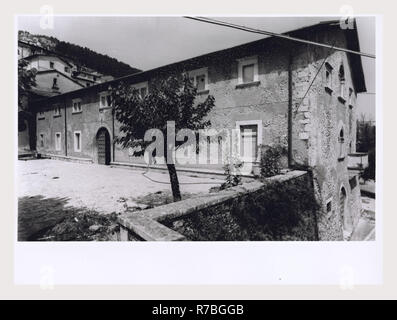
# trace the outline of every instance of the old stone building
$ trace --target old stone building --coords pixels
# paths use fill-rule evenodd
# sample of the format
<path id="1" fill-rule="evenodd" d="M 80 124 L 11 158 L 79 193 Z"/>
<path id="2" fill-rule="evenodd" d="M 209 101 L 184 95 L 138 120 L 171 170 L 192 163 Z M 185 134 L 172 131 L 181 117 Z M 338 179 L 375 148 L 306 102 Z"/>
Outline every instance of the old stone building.
<path id="1" fill-rule="evenodd" d="M 209 113 L 213 128 L 236 129 L 241 133 L 241 139 L 256 146 L 245 160 L 258 163 L 260 145 L 284 145 L 288 151 L 288 167 L 304 169 L 311 172 L 317 197 L 322 206 L 319 221 L 319 238 L 325 240 L 340 240 L 351 231 L 359 216 L 360 208 L 360 195 L 357 176 L 348 170 L 348 156 L 355 153 L 357 94 L 366 90 L 363 71 L 360 56 L 330 49 L 271 37 L 230 48 L 121 78 L 138 89 L 143 97 L 150 91 L 151 82 L 158 77 L 174 72 L 188 72 L 197 86 L 200 100 L 211 94 L 215 99 L 215 108 Z M 121 79 L 111 81 L 72 91 L 42 100 L 36 104 L 37 116 L 37 152 L 53 158 L 64 158 L 76 161 L 106 164 L 138 166 L 145 164 L 142 158 L 133 157 L 130 151 L 112 141 L 118 135 L 120 125 L 114 117 L 108 95 L 108 87 Z M 342 29 L 336 20 L 289 32 L 291 36 L 359 51 L 359 43 L 356 29 Z M 215 168 L 204 164 L 204 168 Z"/>

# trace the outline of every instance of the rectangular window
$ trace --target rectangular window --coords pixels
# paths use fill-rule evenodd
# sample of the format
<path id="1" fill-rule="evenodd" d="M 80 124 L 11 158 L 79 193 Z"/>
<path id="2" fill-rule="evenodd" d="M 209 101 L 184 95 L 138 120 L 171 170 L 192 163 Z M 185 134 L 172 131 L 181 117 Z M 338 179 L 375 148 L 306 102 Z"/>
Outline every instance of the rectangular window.
<path id="1" fill-rule="evenodd" d="M 49 65 L 50 63 L 50 68 L 53 69 L 54 69 L 54 62 L 50 61 Z"/>
<path id="2" fill-rule="evenodd" d="M 43 133 L 40 133 L 39 136 L 39 146 L 42 148 L 44 148 L 45 144 L 45 138 Z"/>
<path id="3" fill-rule="evenodd" d="M 255 160 L 257 159 L 258 139 L 258 126 L 256 125 L 241 125 L 240 128 L 240 132 L 241 146 L 240 150 L 242 158 Z"/>
<path id="4" fill-rule="evenodd" d="M 206 87 L 206 76 L 204 75 L 200 75 L 196 76 L 196 87 L 198 91 L 204 91 Z"/>
<path id="5" fill-rule="evenodd" d="M 106 93 L 101 93 L 100 96 L 100 108 L 106 108 L 111 106 L 111 95 Z"/>
<path id="6" fill-rule="evenodd" d="M 254 64 L 249 64 L 251 65 L 246 65 L 242 67 L 243 79 L 243 83 L 247 83 L 255 81 L 254 80 Z"/>
<path id="7" fill-rule="evenodd" d="M 64 68 L 64 72 L 69 73 L 70 72 L 70 68 L 66 66 Z"/>
<path id="8" fill-rule="evenodd" d="M 81 131 L 75 131 L 74 134 L 74 151 L 76 152 L 80 152 L 81 150 Z"/>
<path id="9" fill-rule="evenodd" d="M 325 86 L 328 90 L 332 90 L 332 71 L 333 69 L 331 65 L 327 62 L 325 64 Z"/>
<path id="10" fill-rule="evenodd" d="M 54 89 L 58 89 L 57 78 L 53 78 L 53 84 L 52 88 Z"/>
<path id="11" fill-rule="evenodd" d="M 55 133 L 55 149 L 56 151 L 60 151 L 61 149 L 61 134 L 62 133 L 59 132 Z"/>
<path id="12" fill-rule="evenodd" d="M 340 97 L 344 99 L 345 99 L 345 83 L 343 80 L 340 84 Z"/>
<path id="13" fill-rule="evenodd" d="M 351 88 L 349 88 L 349 99 L 348 103 L 349 105 L 353 105 L 353 89 Z"/>
<path id="14" fill-rule="evenodd" d="M 143 98 L 146 96 L 147 92 L 147 91 L 146 87 L 142 87 L 140 90 L 140 97 Z"/>
<path id="15" fill-rule="evenodd" d="M 238 60 L 238 84 L 244 84 L 255 83 L 259 81 L 258 66 L 258 59 L 257 55 L 252 57 L 244 58 Z"/>
<path id="16" fill-rule="evenodd" d="M 195 87 L 196 87 L 198 92 L 204 92 L 208 90 L 208 67 L 198 69 L 194 70 L 188 72 L 189 77 Z"/>
<path id="17" fill-rule="evenodd" d="M 55 107 L 54 112 L 54 117 L 57 117 L 61 116 L 61 108 L 59 107 Z"/>
<path id="18" fill-rule="evenodd" d="M 326 205 L 326 209 L 327 213 L 330 213 L 332 210 L 332 202 L 333 201 L 329 200 Z"/>
<path id="19" fill-rule="evenodd" d="M 79 100 L 74 100 L 73 103 L 72 109 L 72 113 L 77 113 L 82 112 L 81 101 Z"/>
<path id="20" fill-rule="evenodd" d="M 46 119 L 45 118 L 45 116 L 44 111 L 43 113 L 42 111 L 38 113 L 38 120 Z"/>
<path id="21" fill-rule="evenodd" d="M 101 98 L 101 105 L 102 109 L 104 107 L 106 107 L 106 96 L 102 95 Z"/>

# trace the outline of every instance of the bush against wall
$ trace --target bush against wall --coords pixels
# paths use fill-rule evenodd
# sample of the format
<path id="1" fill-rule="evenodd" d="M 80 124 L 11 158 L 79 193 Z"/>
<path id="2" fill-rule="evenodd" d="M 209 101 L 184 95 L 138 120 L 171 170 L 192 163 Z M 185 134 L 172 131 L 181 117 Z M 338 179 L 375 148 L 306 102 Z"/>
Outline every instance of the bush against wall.
<path id="1" fill-rule="evenodd" d="M 283 161 L 283 157 L 287 155 L 287 151 L 285 147 L 281 145 L 269 146 L 265 146 L 261 146 L 260 169 L 260 173 L 261 177 L 270 177 L 275 175 L 280 174 L 281 170 L 284 166 Z"/>

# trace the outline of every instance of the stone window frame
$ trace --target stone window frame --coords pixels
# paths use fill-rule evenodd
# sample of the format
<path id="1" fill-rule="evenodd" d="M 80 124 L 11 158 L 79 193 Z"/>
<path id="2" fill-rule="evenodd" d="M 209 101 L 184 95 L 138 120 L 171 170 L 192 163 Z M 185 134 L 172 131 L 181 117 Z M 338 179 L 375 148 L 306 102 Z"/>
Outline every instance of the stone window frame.
<path id="1" fill-rule="evenodd" d="M 257 85 L 261 84 L 260 83 L 259 78 L 259 65 L 258 60 L 259 60 L 257 55 L 254 56 L 246 57 L 239 59 L 237 59 L 238 63 L 238 83 L 236 87 L 236 88 L 240 88 L 248 86 Z M 254 65 L 254 80 L 251 82 L 243 82 L 243 67 L 252 64 Z"/>
<path id="2" fill-rule="evenodd" d="M 72 102 L 72 114 L 75 114 L 82 113 L 82 103 L 81 105 L 82 99 L 80 98 L 76 99 L 73 99 Z M 75 103 L 79 103 L 79 107 L 77 111 L 76 109 L 75 106 Z"/>
<path id="3" fill-rule="evenodd" d="M 78 131 L 74 131 L 73 135 L 74 149 L 75 152 L 81 152 L 82 148 L 82 137 L 81 130 L 76 130 Z M 77 148 L 77 141 L 76 139 L 77 135 L 75 134 L 79 134 L 79 148 Z"/>
<path id="4" fill-rule="evenodd" d="M 237 144 L 237 152 L 243 162 L 251 162 L 258 163 L 260 160 L 260 145 L 262 144 L 263 130 L 263 124 L 262 120 L 257 119 L 259 120 L 242 120 L 236 121 L 236 127 L 238 143 Z M 257 156 L 255 160 L 251 158 L 241 157 L 241 140 L 240 142 L 241 132 L 240 127 L 246 125 L 257 125 L 258 129 L 257 134 Z"/>
<path id="5" fill-rule="evenodd" d="M 141 90 L 141 89 L 145 88 L 146 90 L 146 94 L 145 96 L 149 93 L 149 88 L 148 81 L 146 81 L 137 83 L 131 85 L 132 88 L 138 90 L 139 94 L 139 96 L 143 99 L 144 97 L 142 97 Z"/>
<path id="6" fill-rule="evenodd" d="M 55 146 L 55 150 L 57 151 L 61 151 L 62 147 L 62 133 L 60 132 L 55 132 L 54 136 L 55 138 L 54 142 Z M 59 147 L 57 144 L 58 139 L 57 138 L 59 135 Z"/>
<path id="7" fill-rule="evenodd" d="M 325 71 L 324 75 L 325 85 L 325 90 L 330 94 L 332 94 L 333 90 L 332 88 L 333 68 L 331 64 L 327 62 L 325 62 Z M 328 73 L 328 78 L 327 76 Z"/>
<path id="8" fill-rule="evenodd" d="M 46 137 L 45 132 L 39 132 L 39 138 L 40 148 L 45 148 L 46 142 L 45 144 Z"/>
<path id="9" fill-rule="evenodd" d="M 352 87 L 349 87 L 348 92 L 348 105 L 351 107 L 353 107 L 353 101 L 352 103 L 353 98 L 352 100 L 354 93 L 354 91 Z"/>
<path id="10" fill-rule="evenodd" d="M 205 86 L 204 90 L 197 91 L 198 95 L 199 94 L 209 93 L 209 84 L 208 71 L 208 67 L 205 67 L 201 68 L 189 71 L 188 74 L 189 78 L 192 78 L 194 86 L 197 87 L 197 77 L 201 76 L 205 76 Z"/>
<path id="11" fill-rule="evenodd" d="M 99 108 L 100 110 L 112 108 L 112 107 L 111 103 L 109 106 L 108 101 L 108 97 L 112 95 L 107 91 L 103 91 L 99 93 Z M 102 98 L 105 97 L 106 104 L 105 107 L 102 103 Z"/>

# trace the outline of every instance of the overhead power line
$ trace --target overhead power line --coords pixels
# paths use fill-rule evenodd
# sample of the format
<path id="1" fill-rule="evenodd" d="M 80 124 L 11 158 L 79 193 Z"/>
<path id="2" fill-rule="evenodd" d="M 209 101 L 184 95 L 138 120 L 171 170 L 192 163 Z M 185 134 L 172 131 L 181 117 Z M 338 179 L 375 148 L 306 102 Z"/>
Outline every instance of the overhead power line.
<path id="1" fill-rule="evenodd" d="M 323 47 L 333 49 L 337 51 L 342 51 L 348 53 L 355 54 L 366 57 L 375 59 L 377 57 L 373 54 L 366 53 L 339 47 L 335 47 L 331 45 L 326 44 L 312 41 L 298 38 L 289 36 L 285 34 L 281 34 L 277 33 L 248 27 L 230 23 L 222 21 L 204 17 L 195 17 L 185 16 L 184 18 L 190 19 L 202 22 L 226 27 L 240 30 L 253 33 L 266 35 L 281 38 L 292 41 Z"/>

